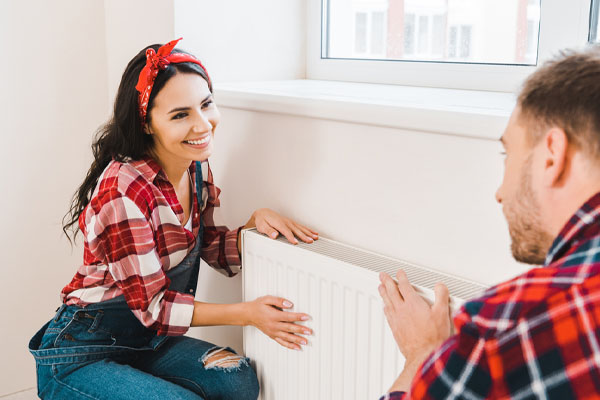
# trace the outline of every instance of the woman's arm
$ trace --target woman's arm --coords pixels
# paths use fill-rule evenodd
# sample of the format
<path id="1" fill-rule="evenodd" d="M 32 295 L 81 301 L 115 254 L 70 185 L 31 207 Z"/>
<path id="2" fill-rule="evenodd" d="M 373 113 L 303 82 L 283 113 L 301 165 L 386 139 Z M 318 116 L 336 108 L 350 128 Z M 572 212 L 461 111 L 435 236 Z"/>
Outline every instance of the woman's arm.
<path id="1" fill-rule="evenodd" d="M 311 319 L 307 314 L 284 311 L 293 307 L 292 303 L 285 299 L 272 296 L 263 296 L 253 301 L 233 304 L 218 304 L 198 302 L 194 302 L 194 309 L 191 326 L 206 326 L 223 325 L 254 326 L 281 345 L 293 349 L 300 350 L 300 345 L 307 345 L 307 340 L 302 335 L 312 335 L 312 329 L 297 323 Z"/>

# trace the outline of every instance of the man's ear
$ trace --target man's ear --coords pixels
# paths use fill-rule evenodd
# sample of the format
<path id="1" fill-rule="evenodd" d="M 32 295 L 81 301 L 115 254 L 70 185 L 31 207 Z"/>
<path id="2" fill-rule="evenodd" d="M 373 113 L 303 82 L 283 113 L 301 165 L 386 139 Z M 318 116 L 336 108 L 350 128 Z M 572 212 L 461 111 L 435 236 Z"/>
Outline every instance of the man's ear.
<path id="1" fill-rule="evenodd" d="M 563 129 L 557 127 L 553 127 L 546 132 L 542 140 L 544 169 L 544 184 L 549 187 L 554 185 L 559 182 L 565 171 L 567 166 L 568 151 L 569 143 L 568 138 Z"/>

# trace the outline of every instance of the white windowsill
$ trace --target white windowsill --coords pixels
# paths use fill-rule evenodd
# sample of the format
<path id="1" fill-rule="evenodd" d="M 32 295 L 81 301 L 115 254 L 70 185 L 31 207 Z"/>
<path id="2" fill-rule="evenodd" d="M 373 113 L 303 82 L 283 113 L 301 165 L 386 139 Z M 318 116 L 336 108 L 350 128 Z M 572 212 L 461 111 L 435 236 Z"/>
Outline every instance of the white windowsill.
<path id="1" fill-rule="evenodd" d="M 508 93 L 374 84 L 310 80 L 291 80 L 287 81 L 241 82 L 219 84 L 215 86 L 215 97 L 218 105 L 222 107 L 252 111 L 283 114 L 402 129 L 422 131 L 470 137 L 489 140 L 498 140 L 502 133 L 515 104 L 515 95 Z"/>

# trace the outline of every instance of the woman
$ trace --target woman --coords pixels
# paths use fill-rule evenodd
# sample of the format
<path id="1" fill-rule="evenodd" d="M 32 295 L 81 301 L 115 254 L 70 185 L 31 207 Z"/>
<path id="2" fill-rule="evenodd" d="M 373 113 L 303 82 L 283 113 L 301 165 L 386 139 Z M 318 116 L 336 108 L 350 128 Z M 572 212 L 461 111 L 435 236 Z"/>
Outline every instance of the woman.
<path id="1" fill-rule="evenodd" d="M 212 85 L 204 67 L 195 57 L 174 48 L 178 39 L 163 46 L 154 45 L 140 52 L 127 66 L 117 93 L 113 118 L 101 129 L 93 147 L 94 161 L 83 183 L 76 193 L 63 230 L 71 228 L 77 233 L 77 221 L 84 238 L 84 262 L 73 279 L 61 292 L 63 303 L 54 317 L 30 341 L 30 350 L 36 359 L 40 398 L 91 399 L 255 399 L 258 394 L 257 378 L 246 358 L 236 355 L 234 351 L 182 335 L 192 326 L 225 325 L 253 325 L 284 346 L 298 350 L 312 330 L 297 323 L 309 319 L 308 315 L 283 311 L 293 306 L 287 299 L 266 296 L 250 302 L 235 304 L 211 304 L 194 301 L 200 257 L 214 268 L 232 277 L 235 273 L 234 266 L 240 264 L 240 233 L 242 228 L 254 227 L 274 238 L 280 233 L 296 244 L 295 236 L 308 243 L 319 238 L 315 232 L 267 209 L 256 210 L 245 226 L 232 231 L 214 225 L 213 211 L 219 204 L 219 190 L 213 183 L 211 171 L 204 162 L 212 154 L 214 133 L 221 117 L 212 99 Z"/>

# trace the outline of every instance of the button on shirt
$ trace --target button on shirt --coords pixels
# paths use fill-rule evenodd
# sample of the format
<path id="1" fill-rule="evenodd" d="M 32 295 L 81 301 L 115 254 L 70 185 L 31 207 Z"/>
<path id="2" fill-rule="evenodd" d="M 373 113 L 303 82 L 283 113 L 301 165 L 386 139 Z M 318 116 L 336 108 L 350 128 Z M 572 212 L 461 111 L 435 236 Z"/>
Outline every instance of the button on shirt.
<path id="1" fill-rule="evenodd" d="M 183 227 L 184 212 L 173 187 L 159 165 L 151 157 L 140 160 L 125 162 L 112 161 L 103 172 L 90 201 L 79 218 L 79 225 L 84 238 L 84 262 L 70 283 L 62 290 L 61 297 L 64 303 L 82 306 L 112 299 L 122 294 L 131 310 L 144 326 L 157 331 L 158 335 L 183 335 L 188 329 L 192 319 L 194 295 L 168 290 L 169 280 L 165 273 L 179 264 L 194 247 L 202 218 L 204 229 L 201 254 L 204 261 L 223 274 L 233 277 L 239 270 L 240 260 L 237 245 L 238 232 L 242 229 L 230 230 L 223 226 L 216 226 L 213 219 L 214 209 L 219 206 L 219 190 L 213 183 L 212 173 L 206 162 L 201 170 L 205 171 L 202 199 L 203 204 L 198 204 L 195 185 L 193 185 L 192 232 Z M 191 162 L 189 171 L 195 183 L 195 163 Z"/>
<path id="2" fill-rule="evenodd" d="M 536 268 L 516 278 L 487 290 L 482 297 L 466 303 L 454 319 L 457 334 L 451 337 L 422 364 L 413 381 L 410 394 L 398 392 L 385 395 L 385 399 L 477 399 L 492 398 L 531 399 L 535 398 L 558 399 L 600 399 L 600 192 L 583 205 L 568 222 L 552 245 L 543 268 Z"/>

